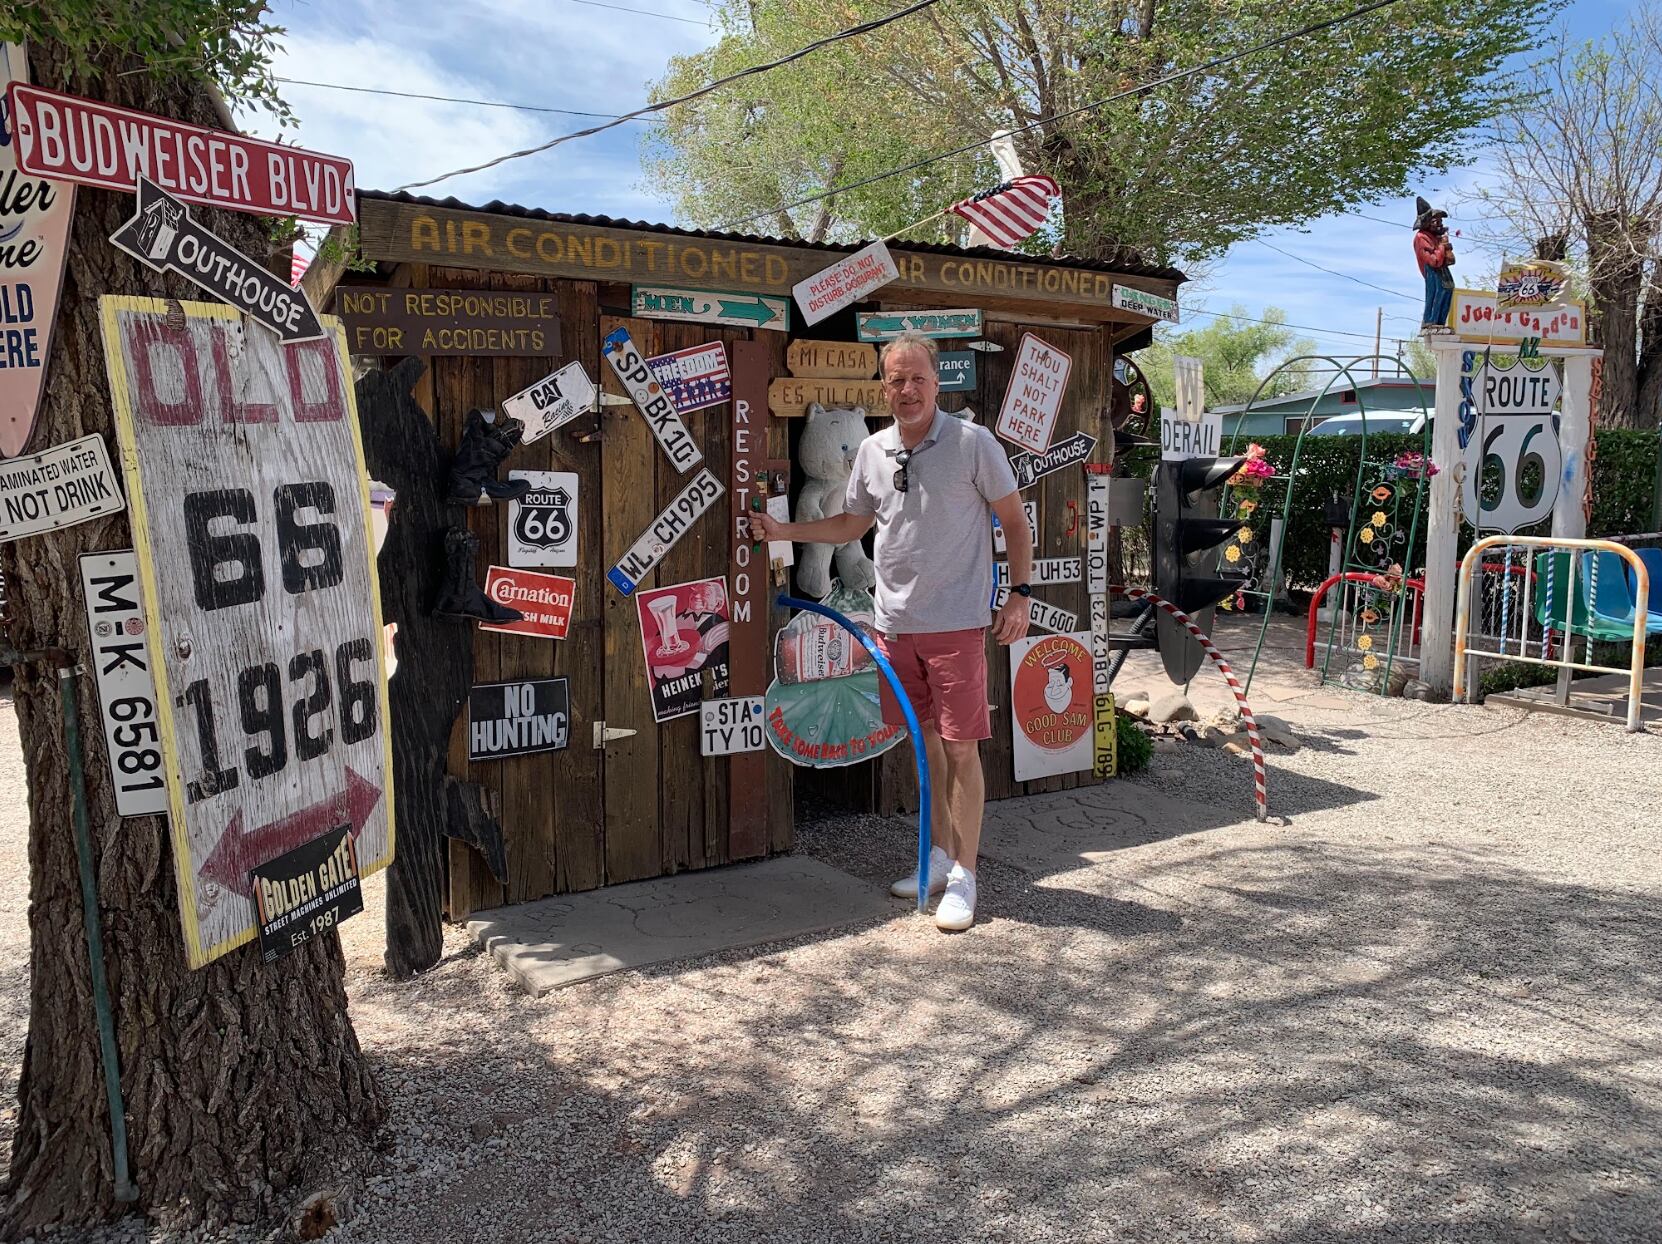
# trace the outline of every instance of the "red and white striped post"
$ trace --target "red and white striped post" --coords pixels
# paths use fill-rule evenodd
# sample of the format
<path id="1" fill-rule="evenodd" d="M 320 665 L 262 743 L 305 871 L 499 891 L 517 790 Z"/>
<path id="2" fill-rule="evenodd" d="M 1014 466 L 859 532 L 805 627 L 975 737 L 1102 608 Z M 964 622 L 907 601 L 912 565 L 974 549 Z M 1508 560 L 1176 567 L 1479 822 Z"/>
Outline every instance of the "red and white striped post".
<path id="1" fill-rule="evenodd" d="M 1127 598 L 1145 600 L 1157 606 L 1186 628 L 1220 670 L 1238 702 L 1242 719 L 1247 728 L 1252 754 L 1257 819 L 1261 822 L 1268 821 L 1265 768 L 1261 738 L 1256 720 L 1240 684 L 1227 661 L 1211 640 L 1186 613 L 1154 593 L 1143 589 L 1132 587 L 1121 589 Z"/>

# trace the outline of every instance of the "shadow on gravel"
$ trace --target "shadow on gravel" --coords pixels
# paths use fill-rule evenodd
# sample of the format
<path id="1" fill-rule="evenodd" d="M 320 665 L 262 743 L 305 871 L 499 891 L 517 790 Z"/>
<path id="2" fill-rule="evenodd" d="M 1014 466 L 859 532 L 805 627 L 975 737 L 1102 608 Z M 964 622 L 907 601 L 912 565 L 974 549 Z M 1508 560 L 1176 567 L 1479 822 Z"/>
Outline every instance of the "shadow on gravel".
<path id="1" fill-rule="evenodd" d="M 1139 876 L 1138 895 L 1169 894 L 1170 912 L 1083 889 L 1054 889 L 1006 866 L 987 872 L 987 921 L 951 940 L 869 933 L 682 966 L 671 997 L 634 974 L 573 991 L 525 1007 L 552 1020 L 536 1037 L 481 1033 L 490 1044 L 513 1043 L 514 1079 L 444 1108 L 405 1102 L 429 1126 L 470 1137 L 473 1166 L 426 1186 L 421 1203 L 397 1201 L 353 1224 L 353 1239 L 391 1238 L 402 1225 L 416 1238 L 723 1241 L 1158 1241 L 1207 1239 L 1380 1244 L 1389 1241 L 1654 1241 L 1662 1212 L 1662 1054 L 1657 1018 L 1662 917 L 1651 895 L 1558 884 L 1458 851 L 1316 844 L 1232 848 Z M 512 1161 L 490 1160 L 477 1128 L 496 1112 L 511 1118 Z M 475 1052 L 448 1050 L 431 1063 L 389 1064 L 398 1074 L 462 1073 Z M 433 1199 L 466 1209 L 463 1229 L 424 1229 Z M 1005 921 L 1033 926 L 1022 938 L 1000 933 Z M 680 1015 L 720 1016 L 684 1032 Z M 1100 868 L 1087 875 L 1111 893 L 1116 881 Z"/>

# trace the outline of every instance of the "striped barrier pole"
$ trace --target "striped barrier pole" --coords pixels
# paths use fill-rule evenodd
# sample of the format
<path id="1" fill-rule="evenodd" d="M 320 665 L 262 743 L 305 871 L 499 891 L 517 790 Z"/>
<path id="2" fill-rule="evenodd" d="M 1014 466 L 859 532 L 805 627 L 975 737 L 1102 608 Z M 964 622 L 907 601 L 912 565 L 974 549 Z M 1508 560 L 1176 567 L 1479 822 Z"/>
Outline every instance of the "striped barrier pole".
<path id="1" fill-rule="evenodd" d="M 1184 627 L 1201 646 L 1225 678 L 1238 703 L 1242 720 L 1246 725 L 1252 752 L 1257 821 L 1268 821 L 1266 787 L 1266 775 L 1261 738 L 1256 720 L 1239 682 L 1227 661 L 1211 640 L 1186 613 L 1154 593 L 1138 588 L 1122 588 L 1122 592 L 1127 598 L 1144 600 L 1156 605 Z"/>

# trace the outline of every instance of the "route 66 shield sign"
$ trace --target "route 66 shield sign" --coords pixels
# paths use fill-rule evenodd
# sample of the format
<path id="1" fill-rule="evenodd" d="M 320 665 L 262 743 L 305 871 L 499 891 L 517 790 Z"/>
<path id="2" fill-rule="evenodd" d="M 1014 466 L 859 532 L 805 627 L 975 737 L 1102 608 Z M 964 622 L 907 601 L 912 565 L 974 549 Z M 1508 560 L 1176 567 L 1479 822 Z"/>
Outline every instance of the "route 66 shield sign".
<path id="1" fill-rule="evenodd" d="M 516 470 L 509 473 L 510 480 L 528 480 L 533 487 L 522 500 L 509 502 L 509 565 L 516 568 L 574 566 L 577 562 L 576 528 L 579 478 L 575 473 Z"/>

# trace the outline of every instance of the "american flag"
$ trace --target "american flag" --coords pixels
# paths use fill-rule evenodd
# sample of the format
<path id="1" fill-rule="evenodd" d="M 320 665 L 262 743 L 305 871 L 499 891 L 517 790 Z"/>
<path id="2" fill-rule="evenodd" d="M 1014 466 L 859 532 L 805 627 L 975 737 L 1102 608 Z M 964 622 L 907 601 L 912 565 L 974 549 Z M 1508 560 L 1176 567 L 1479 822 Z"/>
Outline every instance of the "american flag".
<path id="1" fill-rule="evenodd" d="M 311 261 L 311 257 L 303 253 L 297 244 L 292 247 L 291 260 L 291 287 L 298 287 L 299 284 Z"/>
<path id="2" fill-rule="evenodd" d="M 1023 175 L 953 204 L 948 210 L 967 220 L 996 245 L 1008 248 L 1031 236 L 1047 218 L 1051 199 L 1061 193 L 1058 183 L 1047 175 Z"/>

